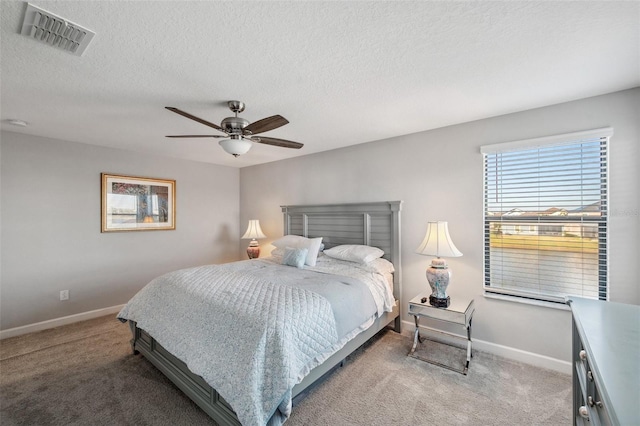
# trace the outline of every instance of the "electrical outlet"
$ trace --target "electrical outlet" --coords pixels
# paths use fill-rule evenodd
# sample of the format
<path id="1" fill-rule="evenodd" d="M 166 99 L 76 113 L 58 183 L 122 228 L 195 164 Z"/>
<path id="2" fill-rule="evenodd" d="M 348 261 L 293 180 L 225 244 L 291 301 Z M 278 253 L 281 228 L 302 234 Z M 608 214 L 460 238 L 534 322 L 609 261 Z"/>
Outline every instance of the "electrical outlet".
<path id="1" fill-rule="evenodd" d="M 60 300 L 62 301 L 69 300 L 69 290 L 64 290 L 60 291 Z"/>

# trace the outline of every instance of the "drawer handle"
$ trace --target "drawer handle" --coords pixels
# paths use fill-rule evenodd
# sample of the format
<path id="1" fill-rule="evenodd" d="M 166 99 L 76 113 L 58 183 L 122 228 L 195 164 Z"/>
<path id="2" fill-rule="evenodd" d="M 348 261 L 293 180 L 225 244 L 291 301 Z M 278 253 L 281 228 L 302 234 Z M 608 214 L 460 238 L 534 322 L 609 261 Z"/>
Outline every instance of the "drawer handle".
<path id="1" fill-rule="evenodd" d="M 583 418 L 588 419 L 589 417 L 589 415 L 588 410 L 586 406 L 580 406 L 578 410 L 579 415 Z"/>
<path id="2" fill-rule="evenodd" d="M 603 405 L 601 401 L 594 401 L 592 396 L 589 396 L 588 399 L 588 404 L 590 407 L 597 406 L 598 408 L 602 408 Z"/>
<path id="3" fill-rule="evenodd" d="M 579 353 L 579 358 L 584 361 L 587 359 L 587 355 L 585 350 L 581 350 Z"/>
<path id="4" fill-rule="evenodd" d="M 591 381 L 595 380 L 593 379 L 593 375 L 591 370 L 590 370 L 588 371 L 587 372 L 587 376 L 590 381 Z"/>

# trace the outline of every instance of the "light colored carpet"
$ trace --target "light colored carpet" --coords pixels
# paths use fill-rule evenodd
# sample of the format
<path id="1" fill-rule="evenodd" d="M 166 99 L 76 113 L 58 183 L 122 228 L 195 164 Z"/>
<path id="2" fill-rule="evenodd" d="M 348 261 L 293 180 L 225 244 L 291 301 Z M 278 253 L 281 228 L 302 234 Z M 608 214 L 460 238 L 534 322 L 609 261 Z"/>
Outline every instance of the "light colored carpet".
<path id="1" fill-rule="evenodd" d="M 467 376 L 405 356 L 412 345 L 410 339 L 392 332 L 383 332 L 349 358 L 341 368 L 313 390 L 295 408 L 288 425 L 571 425 L 571 376 L 506 360 L 476 351 Z M 129 344 L 130 334 L 128 326 L 110 316 L 0 341 L 0 425 L 18 425 L 215 425 L 207 416 L 140 355 L 132 356 Z M 430 344 L 421 351 L 444 354 L 454 363 L 462 363 L 464 351 Z"/>
<path id="2" fill-rule="evenodd" d="M 296 407 L 290 420 L 291 425 L 321 424 L 326 425 L 572 425 L 571 376 L 514 362 L 475 350 L 467 376 L 407 356 L 412 340 L 389 331 L 363 348 L 328 380 L 324 385 L 320 386 Z M 452 348 L 427 341 L 417 354 L 430 358 L 434 355 L 450 353 L 451 358 L 445 363 L 458 368 L 466 361 L 466 350 Z"/>

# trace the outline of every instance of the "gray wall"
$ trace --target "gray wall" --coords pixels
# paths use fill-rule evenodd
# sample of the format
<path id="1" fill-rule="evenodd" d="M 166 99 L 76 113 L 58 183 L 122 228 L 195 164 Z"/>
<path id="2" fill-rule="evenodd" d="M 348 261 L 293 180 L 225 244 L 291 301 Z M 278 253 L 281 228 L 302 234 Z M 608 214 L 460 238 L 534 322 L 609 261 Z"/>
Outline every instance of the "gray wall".
<path id="1" fill-rule="evenodd" d="M 0 325 L 3 330 L 42 321 L 123 304 L 151 279 L 168 271 L 197 265 L 237 260 L 239 248 L 239 169 L 156 156 L 7 132 L 2 132 L 0 165 L 1 199 L 1 246 Z M 100 233 L 101 172 L 176 180 L 176 230 L 160 231 Z M 70 290 L 70 301 L 59 302 L 59 292 L 64 289 Z"/>
<path id="2" fill-rule="evenodd" d="M 484 298 L 482 288 L 483 283 L 482 184 L 483 168 L 480 145 L 532 138 L 612 126 L 615 132 L 610 144 L 610 284 L 612 301 L 640 304 L 639 265 L 638 259 L 640 235 L 639 205 L 640 181 L 639 169 L 640 161 L 639 130 L 640 88 L 631 90 L 394 138 L 242 169 L 240 175 L 241 224 L 246 224 L 248 219 L 260 219 L 263 231 L 270 239 L 261 241 L 263 255 L 268 255 L 272 247 L 268 243 L 283 234 L 282 216 L 278 206 L 287 204 L 330 203 L 393 200 L 403 200 L 402 227 L 403 308 L 416 294 L 428 292 L 425 271 L 430 259 L 413 253 L 424 236 L 427 220 L 447 220 L 453 241 L 465 256 L 447 260 L 454 275 L 449 290 L 452 299 L 463 295 L 475 298 L 478 307 L 474 319 L 474 338 L 561 360 L 570 360 L 570 312 L 561 310 L 506 301 Z"/>

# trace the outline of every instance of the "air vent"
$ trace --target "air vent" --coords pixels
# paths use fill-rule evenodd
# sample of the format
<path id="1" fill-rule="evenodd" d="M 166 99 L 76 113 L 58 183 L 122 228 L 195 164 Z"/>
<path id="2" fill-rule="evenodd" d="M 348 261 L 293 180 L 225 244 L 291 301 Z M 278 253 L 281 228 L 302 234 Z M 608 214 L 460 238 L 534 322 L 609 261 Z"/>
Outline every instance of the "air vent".
<path id="1" fill-rule="evenodd" d="M 42 42 L 70 53 L 77 56 L 82 55 L 93 38 L 95 33 L 72 22 L 30 4 L 28 3 L 21 31 L 21 34 L 35 39 Z"/>

